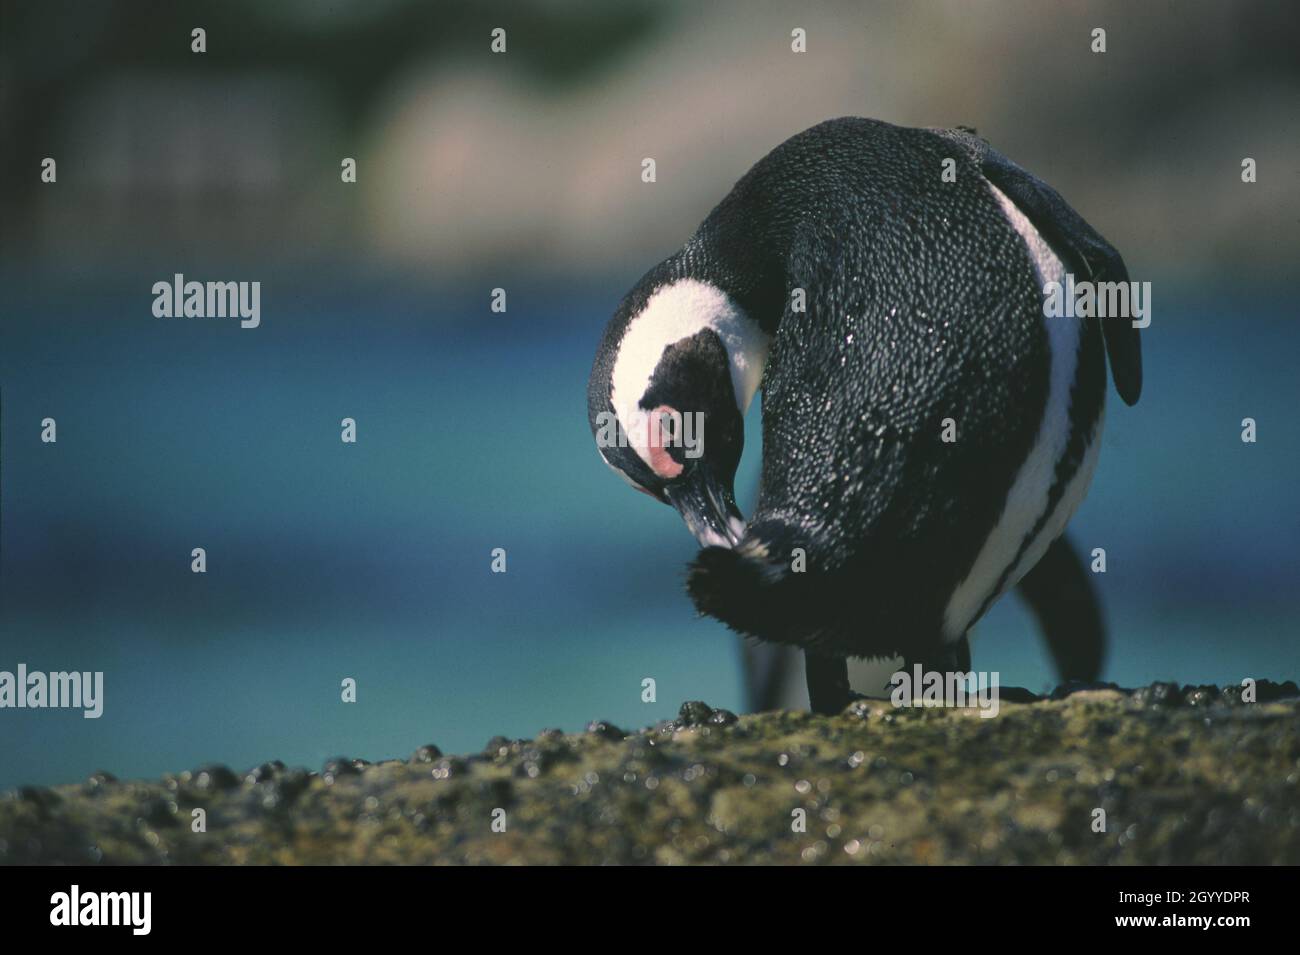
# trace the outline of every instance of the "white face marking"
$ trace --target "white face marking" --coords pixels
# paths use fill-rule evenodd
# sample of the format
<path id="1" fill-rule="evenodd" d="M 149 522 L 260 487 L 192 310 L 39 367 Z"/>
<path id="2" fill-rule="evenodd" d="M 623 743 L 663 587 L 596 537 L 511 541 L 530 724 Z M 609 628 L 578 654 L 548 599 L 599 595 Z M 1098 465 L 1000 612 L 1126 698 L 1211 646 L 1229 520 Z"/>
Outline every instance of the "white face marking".
<path id="1" fill-rule="evenodd" d="M 1048 496 L 1055 479 L 1056 464 L 1065 452 L 1071 431 L 1070 406 L 1084 324 L 1079 318 L 1043 318 L 1048 334 L 1050 354 L 1049 390 L 1043 416 L 1033 447 L 1015 478 L 1002 513 L 966 577 L 951 596 L 945 610 L 944 631 L 949 641 L 961 638 L 996 585 L 1004 570 L 1014 561 L 1023 541 L 1046 511 Z M 1006 580 L 1005 589 L 1010 589 L 1027 573 L 1061 533 L 1086 494 L 1098 456 L 1101 423 L 1099 419 L 1082 462 L 1050 518 Z M 1018 207 L 992 184 L 988 184 L 1011 224 L 1023 236 L 1042 283 L 1063 281 L 1064 265 Z"/>
<path id="2" fill-rule="evenodd" d="M 620 343 L 612 375 L 611 403 L 627 435 L 630 446 L 649 465 L 649 455 L 646 428 L 634 426 L 641 400 L 650 386 L 651 378 L 666 348 L 705 329 L 711 329 L 719 336 L 729 356 L 733 390 L 743 417 L 760 383 L 768 351 L 769 337 L 716 286 L 693 279 L 682 279 L 660 289 L 652 295 L 640 313 L 633 317 Z M 678 409 L 687 413 L 695 409 Z"/>

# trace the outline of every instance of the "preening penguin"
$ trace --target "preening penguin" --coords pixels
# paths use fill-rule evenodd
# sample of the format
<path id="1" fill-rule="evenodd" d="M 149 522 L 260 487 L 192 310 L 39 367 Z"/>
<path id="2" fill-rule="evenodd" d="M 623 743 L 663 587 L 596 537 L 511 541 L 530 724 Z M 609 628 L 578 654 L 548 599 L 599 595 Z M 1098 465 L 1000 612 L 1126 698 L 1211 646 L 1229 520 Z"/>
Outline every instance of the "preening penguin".
<path id="1" fill-rule="evenodd" d="M 649 271 L 619 305 L 600 343 L 588 389 L 589 420 L 605 461 L 637 488 L 676 508 L 704 548 L 690 568 L 687 587 L 697 607 L 745 635 L 804 649 L 813 710 L 834 713 L 849 701 L 846 657 L 901 657 L 932 670 L 970 670 L 967 632 L 996 599 L 1018 584 L 1042 626 L 1063 679 L 1096 679 L 1105 643 L 1100 615 L 1087 572 L 1061 535 L 1087 490 L 1097 461 L 1108 363 L 1120 398 L 1133 405 L 1142 389 L 1138 332 L 1128 320 L 1044 317 L 1044 285 L 1072 273 L 1078 281 L 1128 282 L 1121 256 L 1050 188 L 965 130 L 907 129 L 864 118 L 825 121 L 781 144 L 747 173 L 679 251 Z M 733 480 L 743 447 L 743 414 L 762 382 L 763 454 L 758 504 L 747 522 L 735 506 Z"/>

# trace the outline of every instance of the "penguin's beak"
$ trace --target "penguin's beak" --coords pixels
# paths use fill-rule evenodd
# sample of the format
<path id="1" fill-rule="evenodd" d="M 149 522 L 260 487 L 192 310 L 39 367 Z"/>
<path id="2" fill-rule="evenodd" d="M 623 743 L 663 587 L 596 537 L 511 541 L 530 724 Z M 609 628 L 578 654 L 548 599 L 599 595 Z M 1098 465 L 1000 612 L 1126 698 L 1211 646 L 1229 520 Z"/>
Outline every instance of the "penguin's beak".
<path id="1" fill-rule="evenodd" d="M 697 466 L 680 479 L 664 489 L 669 502 L 678 510 L 689 529 L 702 547 L 717 546 L 728 548 L 735 546 L 744 535 L 745 521 L 735 502 L 731 483 L 718 478 L 707 466 Z"/>

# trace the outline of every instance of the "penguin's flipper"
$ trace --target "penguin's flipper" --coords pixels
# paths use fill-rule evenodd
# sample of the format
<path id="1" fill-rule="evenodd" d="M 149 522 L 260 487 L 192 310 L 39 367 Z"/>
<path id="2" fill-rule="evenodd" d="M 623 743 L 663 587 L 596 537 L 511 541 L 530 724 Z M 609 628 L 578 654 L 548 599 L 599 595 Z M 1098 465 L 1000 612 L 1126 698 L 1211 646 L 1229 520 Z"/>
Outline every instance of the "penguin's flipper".
<path id="1" fill-rule="evenodd" d="M 1074 681 L 1093 682 L 1099 678 L 1106 642 L 1105 628 L 1095 589 L 1086 567 L 1065 536 L 1055 540 L 1043 557 L 1018 585 L 1019 592 L 1038 621 L 1060 679 L 1064 682 Z"/>
<path id="2" fill-rule="evenodd" d="M 1129 276 L 1121 255 L 1074 210 L 1053 188 L 991 149 L 987 149 L 981 165 L 984 176 L 1017 206 L 1069 267 L 1085 275 L 1089 281 L 1127 283 Z M 1112 318 L 1100 321 L 1116 390 L 1127 405 L 1134 405 L 1141 394 L 1142 373 L 1139 331 L 1129 320 Z"/>
<path id="3" fill-rule="evenodd" d="M 987 180 L 1016 205 L 1072 271 L 1094 282 L 1129 282 L 1129 276 L 1121 255 L 1050 186 L 999 153 L 983 140 L 964 130 L 934 130 L 965 147 Z M 1136 404 L 1143 384 L 1139 330 L 1128 320 L 1112 318 L 1100 320 L 1111 370 L 1117 391 L 1126 404 Z"/>

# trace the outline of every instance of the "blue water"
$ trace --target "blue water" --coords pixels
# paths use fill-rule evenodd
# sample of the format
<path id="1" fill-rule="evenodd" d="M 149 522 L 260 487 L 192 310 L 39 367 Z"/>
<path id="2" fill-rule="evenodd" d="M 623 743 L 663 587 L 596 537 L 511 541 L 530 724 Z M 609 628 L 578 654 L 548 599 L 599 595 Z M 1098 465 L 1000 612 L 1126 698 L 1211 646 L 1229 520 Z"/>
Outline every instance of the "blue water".
<path id="1" fill-rule="evenodd" d="M 313 767 L 330 756 L 399 757 L 430 741 L 449 751 L 479 748 L 492 735 L 530 736 L 546 726 L 574 730 L 595 717 L 634 727 L 672 716 L 684 698 L 741 708 L 737 645 L 720 625 L 696 617 L 680 585 L 694 546 L 673 511 L 631 491 L 600 462 L 585 421 L 585 384 L 598 331 L 631 275 L 577 289 L 508 281 L 509 311 L 491 314 L 486 290 L 502 280 L 449 289 L 339 271 L 322 287 L 319 274 L 264 278 L 261 328 L 244 330 L 231 321 L 151 317 L 153 273 L 125 277 L 6 275 L 0 319 L 3 455 L 0 465 L 0 668 L 104 670 L 105 715 L 87 721 L 76 711 L 0 709 L 0 786 L 74 781 L 101 767 L 122 777 L 149 776 L 217 760 L 240 769 L 272 757 Z M 1145 337 L 1146 394 L 1133 410 L 1112 395 L 1097 478 L 1072 530 L 1082 548 L 1106 547 L 1109 573 L 1099 578 L 1114 637 L 1107 677 L 1129 685 L 1157 679 L 1215 683 L 1300 674 L 1298 512 L 1293 499 L 1300 444 L 1294 422 L 1296 333 L 1281 296 L 1169 288 Z M 1050 682 L 1050 670 L 1024 609 L 1007 599 L 978 626 L 974 665 L 1035 689 Z M 740 496 L 754 495 L 757 430 L 752 429 Z M 41 418 L 58 420 L 58 444 L 39 442 Z M 358 444 L 338 440 L 342 417 L 358 420 Z M 191 548 L 207 548 L 208 573 L 190 573 Z M 1242 444 L 1240 420 L 1259 421 L 1259 443 Z M 508 573 L 490 573 L 494 547 L 507 549 Z M 340 680 L 357 680 L 358 702 L 340 702 Z M 658 702 L 641 702 L 642 678 L 656 679 Z"/>

